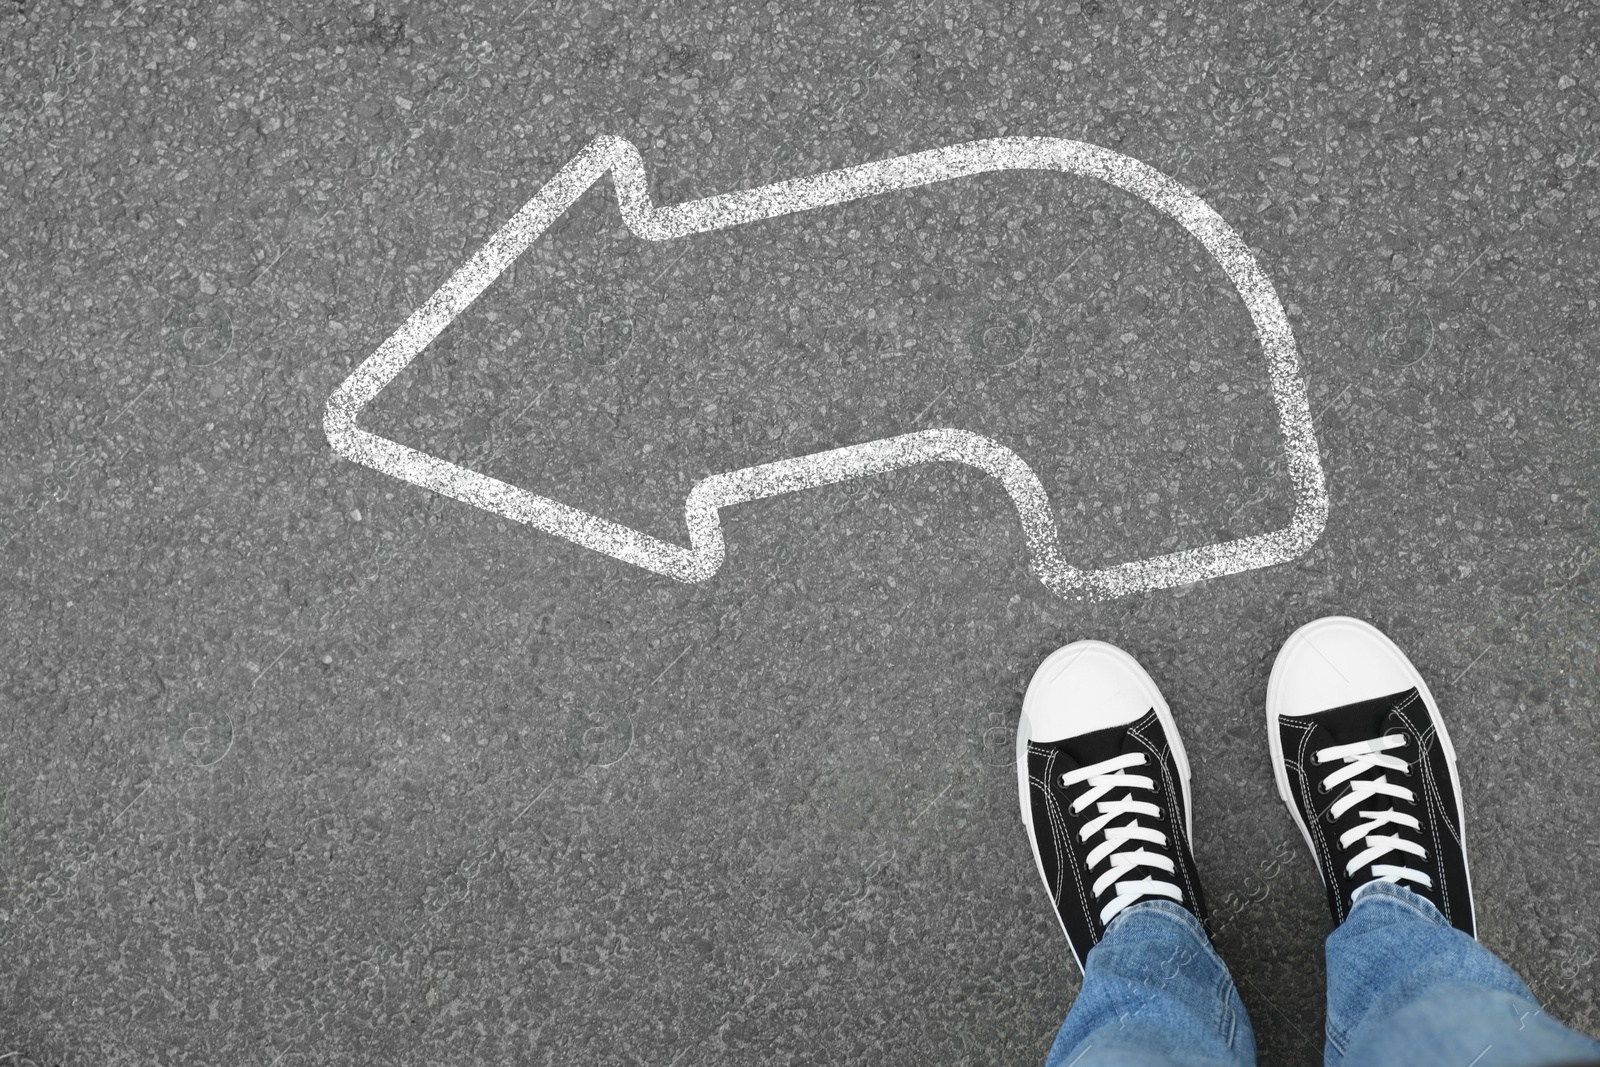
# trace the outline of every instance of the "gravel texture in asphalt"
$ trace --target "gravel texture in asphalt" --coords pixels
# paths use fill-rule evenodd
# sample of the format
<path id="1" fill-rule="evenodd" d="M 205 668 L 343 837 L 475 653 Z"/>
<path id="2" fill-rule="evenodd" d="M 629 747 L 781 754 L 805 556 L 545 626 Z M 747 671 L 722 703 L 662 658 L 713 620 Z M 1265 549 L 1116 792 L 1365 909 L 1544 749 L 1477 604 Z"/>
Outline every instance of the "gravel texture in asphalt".
<path id="1" fill-rule="evenodd" d="M 1433 683 L 1460 755 L 1481 939 L 1519 970 L 1556 1018 L 1600 1030 L 1600 862 L 1597 344 L 1600 10 L 1587 2 L 883 2 L 634 5 L 556 0 L 423 4 L 5 0 L 0 24 L 0 927 L 0 1059 L 19 1064 L 1039 1063 L 1080 984 L 1018 820 L 1012 746 L 1022 690 L 1043 655 L 1077 637 L 1114 641 L 1145 663 L 1173 706 L 1195 770 L 1195 840 L 1217 932 L 1269 1063 L 1321 1063 L 1323 898 L 1312 861 L 1272 784 L 1262 703 L 1272 656 L 1294 628 L 1322 614 L 1358 614 L 1389 632 Z M 1015 135 L 1082 139 L 1144 161 L 1205 198 L 1256 252 L 1294 328 L 1331 509 L 1323 536 L 1291 563 L 1100 602 L 1058 599 L 1031 574 L 1019 517 L 999 483 L 969 466 L 930 464 L 725 509 L 726 562 L 705 582 L 684 585 L 339 458 L 321 428 L 328 395 L 575 154 L 602 133 L 638 146 L 654 203 L 670 204 L 971 140 Z M 366 409 L 364 428 L 679 544 L 688 489 L 709 474 L 923 429 L 962 428 L 1007 444 L 1050 493 L 1068 563 L 1097 568 L 1282 528 L 1295 503 L 1262 355 L 1240 298 L 1203 248 L 1137 197 L 1080 177 L 1028 172 L 979 177 L 658 244 L 624 227 L 609 180 L 592 188 Z"/>

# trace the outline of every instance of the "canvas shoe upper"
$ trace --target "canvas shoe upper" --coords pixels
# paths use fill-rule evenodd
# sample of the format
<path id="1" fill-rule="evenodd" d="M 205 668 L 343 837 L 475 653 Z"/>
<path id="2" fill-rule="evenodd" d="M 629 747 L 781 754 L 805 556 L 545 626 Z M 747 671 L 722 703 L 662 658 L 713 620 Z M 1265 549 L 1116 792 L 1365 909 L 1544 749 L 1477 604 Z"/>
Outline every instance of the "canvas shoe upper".
<path id="1" fill-rule="evenodd" d="M 1107 643 L 1083 640 L 1057 650 L 1037 669 L 1024 698 L 1016 749 L 1020 808 L 1036 861 L 1058 919 L 1080 966 L 1113 919 L 1131 905 L 1144 900 L 1171 900 L 1205 920 L 1202 892 L 1191 849 L 1189 766 L 1171 714 L 1152 679 L 1129 654 Z"/>
<path id="2" fill-rule="evenodd" d="M 1330 617 L 1305 625 L 1287 640 L 1274 665 L 1267 696 L 1268 735 L 1278 787 L 1318 863 L 1335 923 L 1345 921 L 1357 890 L 1375 880 L 1394 882 L 1429 899 L 1454 926 L 1475 937 L 1474 911 L 1463 834 L 1463 813 L 1453 747 L 1426 681 L 1394 643 L 1371 625 L 1352 618 Z"/>

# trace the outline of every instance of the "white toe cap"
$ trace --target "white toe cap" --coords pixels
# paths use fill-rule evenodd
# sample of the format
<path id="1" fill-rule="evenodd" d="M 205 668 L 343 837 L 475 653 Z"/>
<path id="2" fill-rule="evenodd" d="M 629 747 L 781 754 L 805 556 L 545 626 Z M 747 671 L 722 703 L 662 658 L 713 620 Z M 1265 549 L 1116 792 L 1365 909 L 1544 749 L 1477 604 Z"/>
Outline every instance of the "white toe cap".
<path id="1" fill-rule="evenodd" d="M 1423 679 L 1402 651 L 1384 634 L 1368 623 L 1353 618 L 1336 616 L 1319 619 L 1298 629 L 1285 643 L 1274 664 L 1268 690 L 1268 713 L 1280 716 L 1306 715 L 1415 688 L 1426 689 Z"/>
<path id="2" fill-rule="evenodd" d="M 1078 641 L 1061 648 L 1045 659 L 1031 680 L 1023 701 L 1023 728 L 1018 735 L 1028 741 L 1046 743 L 1133 722 L 1155 707 L 1167 708 L 1157 686 L 1133 657 L 1116 646 L 1100 641 Z"/>

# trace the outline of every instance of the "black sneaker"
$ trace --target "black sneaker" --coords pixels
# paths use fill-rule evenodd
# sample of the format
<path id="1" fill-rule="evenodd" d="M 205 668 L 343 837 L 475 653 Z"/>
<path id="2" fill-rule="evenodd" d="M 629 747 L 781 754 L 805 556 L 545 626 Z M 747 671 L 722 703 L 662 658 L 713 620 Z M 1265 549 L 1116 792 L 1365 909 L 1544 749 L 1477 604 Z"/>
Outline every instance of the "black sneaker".
<path id="1" fill-rule="evenodd" d="M 1457 928 L 1475 937 L 1474 911 L 1463 833 L 1463 812 L 1452 744 L 1428 686 L 1402 651 L 1375 627 L 1353 618 L 1328 617 L 1305 625 L 1288 639 L 1274 664 L 1267 695 L 1268 733 L 1277 784 L 1318 863 L 1335 923 L 1344 922 L 1356 890 L 1376 880 L 1392 881 L 1425 897 Z"/>
<path id="2" fill-rule="evenodd" d="M 1090 949 L 1102 939 L 1107 924 L 1131 904 L 1145 900 L 1172 900 L 1205 921 L 1202 892 L 1191 849 L 1189 766 L 1170 711 L 1152 679 L 1129 654 L 1107 643 L 1081 640 L 1055 651 L 1036 671 L 1025 695 L 1016 746 L 1020 806 L 1038 868 L 1080 968 Z"/>

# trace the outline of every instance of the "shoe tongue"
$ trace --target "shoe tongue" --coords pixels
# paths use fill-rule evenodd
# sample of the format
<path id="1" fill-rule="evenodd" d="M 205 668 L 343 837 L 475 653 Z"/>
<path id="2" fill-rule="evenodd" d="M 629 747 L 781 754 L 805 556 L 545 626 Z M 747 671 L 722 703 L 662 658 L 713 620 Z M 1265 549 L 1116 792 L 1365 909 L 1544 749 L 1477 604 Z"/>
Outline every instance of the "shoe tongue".
<path id="1" fill-rule="evenodd" d="M 1414 688 L 1403 692 L 1375 698 L 1312 714 L 1305 717 L 1318 724 L 1327 735 L 1327 745 L 1342 745 L 1376 738 L 1385 733 L 1388 727 L 1388 716 L 1391 711 L 1416 695 L 1418 691 Z"/>
<path id="2" fill-rule="evenodd" d="M 1049 744 L 1064 756 L 1073 769 L 1100 763 L 1131 751 L 1145 751 L 1129 735 L 1130 723 L 1075 736 Z"/>

